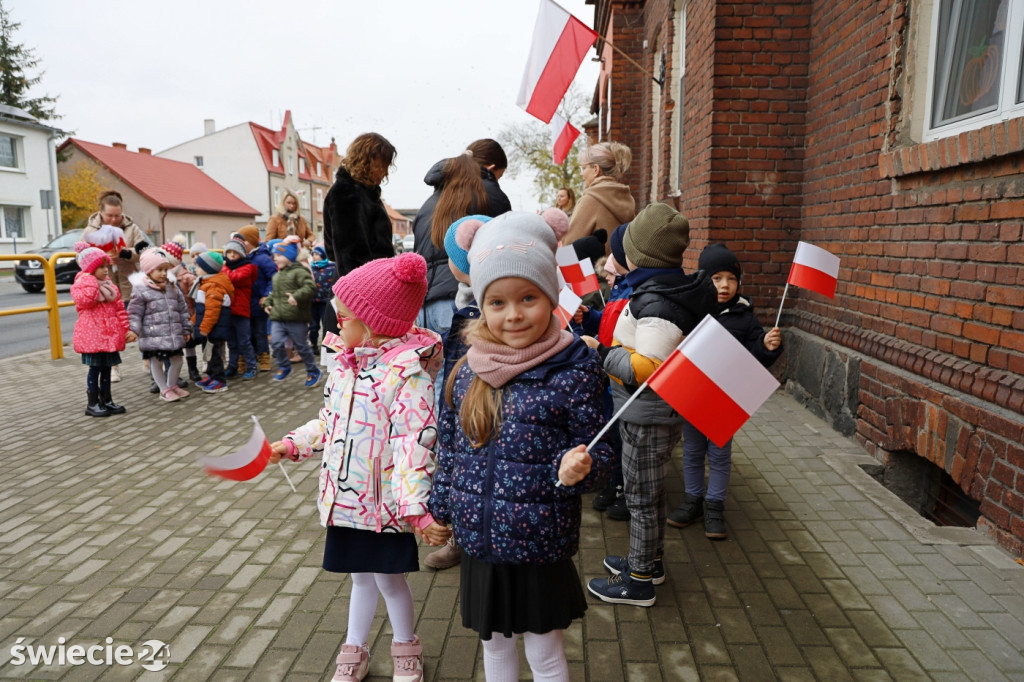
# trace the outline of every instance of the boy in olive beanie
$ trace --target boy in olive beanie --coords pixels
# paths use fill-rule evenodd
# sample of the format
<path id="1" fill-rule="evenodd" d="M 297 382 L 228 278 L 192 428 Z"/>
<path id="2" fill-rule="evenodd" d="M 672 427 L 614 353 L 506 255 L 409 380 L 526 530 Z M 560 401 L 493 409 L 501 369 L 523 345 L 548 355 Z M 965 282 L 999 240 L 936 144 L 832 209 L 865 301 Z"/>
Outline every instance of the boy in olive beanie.
<path id="1" fill-rule="evenodd" d="M 615 325 L 611 347 L 605 346 L 588 336 L 584 339 L 602 355 L 605 370 L 612 379 L 612 397 L 618 410 L 705 316 L 715 312 L 717 294 L 709 275 L 701 270 L 689 275 L 682 271 L 682 255 L 689 243 L 688 221 L 670 206 L 658 203 L 644 208 L 627 227 L 621 241 L 627 262 L 619 264 L 629 269 L 623 280 L 633 290 Z M 622 465 L 625 501 L 630 515 L 630 548 L 628 556 L 607 556 L 603 564 L 612 577 L 591 580 L 587 588 L 593 595 L 605 601 L 651 607 L 655 601 L 654 585 L 665 581 L 662 559 L 667 508 L 663 485 L 663 469 L 682 434 L 682 417 L 653 391 L 644 391 L 623 413 L 619 421 L 622 444 Z"/>

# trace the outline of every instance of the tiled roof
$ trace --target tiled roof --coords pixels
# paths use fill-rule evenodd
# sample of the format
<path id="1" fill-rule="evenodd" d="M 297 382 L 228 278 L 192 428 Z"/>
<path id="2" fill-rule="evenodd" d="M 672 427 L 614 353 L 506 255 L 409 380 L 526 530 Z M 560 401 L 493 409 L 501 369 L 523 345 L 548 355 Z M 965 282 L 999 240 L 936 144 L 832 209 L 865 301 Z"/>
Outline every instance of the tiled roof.
<path id="1" fill-rule="evenodd" d="M 280 147 L 284 137 L 284 128 L 280 131 L 274 131 L 253 122 L 249 122 L 249 125 L 264 163 L 267 171 L 283 175 L 284 173 L 283 159 L 278 158 L 278 165 L 274 165 L 273 160 L 273 150 L 278 150 L 280 156 Z"/>
<path id="2" fill-rule="evenodd" d="M 61 151 L 71 144 L 103 165 L 127 184 L 158 206 L 165 209 L 252 217 L 259 215 L 260 211 L 248 205 L 192 164 L 89 142 L 69 137 L 60 147 Z"/>

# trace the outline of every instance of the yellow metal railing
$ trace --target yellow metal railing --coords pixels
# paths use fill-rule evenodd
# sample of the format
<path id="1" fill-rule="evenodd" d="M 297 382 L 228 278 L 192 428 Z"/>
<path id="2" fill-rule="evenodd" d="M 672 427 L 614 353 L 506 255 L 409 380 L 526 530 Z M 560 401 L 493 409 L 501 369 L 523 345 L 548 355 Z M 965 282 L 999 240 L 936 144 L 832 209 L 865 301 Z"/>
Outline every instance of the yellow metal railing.
<path id="1" fill-rule="evenodd" d="M 63 343 L 60 327 L 59 308 L 74 305 L 73 301 L 58 302 L 56 288 L 55 263 L 57 259 L 76 256 L 75 252 L 59 252 L 52 255 L 48 259 L 42 256 L 34 254 L 0 255 L 0 261 L 16 261 L 31 260 L 38 261 L 42 264 L 46 299 L 46 305 L 18 308 L 0 309 L 0 316 L 38 312 L 47 312 L 52 359 L 63 359 Z"/>

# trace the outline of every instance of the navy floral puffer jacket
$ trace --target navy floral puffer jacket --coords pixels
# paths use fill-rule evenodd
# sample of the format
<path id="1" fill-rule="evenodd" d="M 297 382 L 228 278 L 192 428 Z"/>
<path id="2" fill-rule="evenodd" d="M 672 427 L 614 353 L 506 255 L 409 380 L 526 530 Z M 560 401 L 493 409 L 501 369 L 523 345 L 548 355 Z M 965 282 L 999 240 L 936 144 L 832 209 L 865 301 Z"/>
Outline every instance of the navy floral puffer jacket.
<path id="1" fill-rule="evenodd" d="M 523 373 L 502 388 L 503 415 L 499 432 L 481 448 L 472 448 L 459 423 L 458 408 L 474 376 L 467 363 L 460 366 L 452 392 L 456 409 L 443 411 L 439 427 L 438 466 L 434 476 L 429 508 L 434 518 L 452 526 L 457 545 L 479 560 L 497 564 L 543 564 L 570 558 L 578 552 L 582 493 L 601 485 L 611 470 L 612 452 L 607 433 L 591 451 L 592 470 L 584 480 L 572 487 L 556 486 L 561 455 L 579 444 L 588 444 L 605 423 L 603 397 L 607 382 L 598 355 L 577 338 L 569 347 L 534 368 Z"/>

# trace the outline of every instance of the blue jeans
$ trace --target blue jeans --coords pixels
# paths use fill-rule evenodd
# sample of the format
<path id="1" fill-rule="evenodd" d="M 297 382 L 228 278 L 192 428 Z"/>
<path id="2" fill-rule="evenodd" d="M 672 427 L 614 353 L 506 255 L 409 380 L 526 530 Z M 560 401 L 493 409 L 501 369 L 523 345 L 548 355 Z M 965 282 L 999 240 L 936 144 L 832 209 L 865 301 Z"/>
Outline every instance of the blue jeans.
<path id="1" fill-rule="evenodd" d="M 717 446 L 695 427 L 684 421 L 683 428 L 683 468 L 685 491 L 688 495 L 703 497 L 711 501 L 725 501 L 731 470 L 731 439 L 722 447 Z M 705 456 L 708 464 L 708 476 L 706 494 L 704 483 Z"/>
<path id="2" fill-rule="evenodd" d="M 425 304 L 416 317 L 415 325 L 429 329 L 439 334 L 444 338 L 450 330 L 455 311 L 454 299 L 439 299 Z M 439 371 L 434 381 L 435 397 L 435 414 L 439 414 L 438 408 L 443 395 L 444 380 L 443 371 Z"/>
<path id="3" fill-rule="evenodd" d="M 318 367 L 308 341 L 308 322 L 298 321 L 288 322 L 271 320 L 271 345 L 275 359 L 280 369 L 287 369 L 291 367 L 288 350 L 285 345 L 285 340 L 290 339 L 296 352 L 300 355 L 306 368 L 308 375 L 318 371 Z"/>
<path id="4" fill-rule="evenodd" d="M 228 340 L 229 355 L 228 360 L 228 369 L 237 370 L 238 366 L 239 354 L 244 359 L 247 371 L 257 369 L 257 361 L 251 338 L 251 329 L 250 318 L 232 314 L 231 321 L 232 332 Z"/>
<path id="5" fill-rule="evenodd" d="M 268 328 L 269 317 L 261 308 L 259 312 L 253 312 L 250 319 L 250 325 L 251 329 L 250 334 L 254 351 L 258 354 L 269 353 Z"/>

